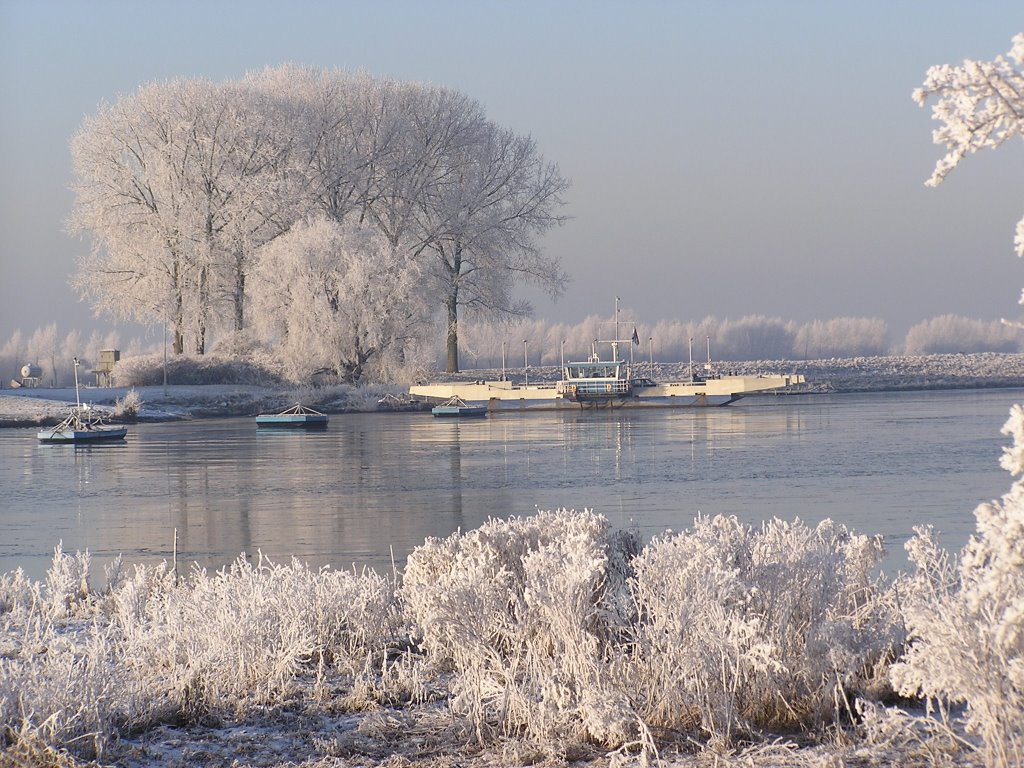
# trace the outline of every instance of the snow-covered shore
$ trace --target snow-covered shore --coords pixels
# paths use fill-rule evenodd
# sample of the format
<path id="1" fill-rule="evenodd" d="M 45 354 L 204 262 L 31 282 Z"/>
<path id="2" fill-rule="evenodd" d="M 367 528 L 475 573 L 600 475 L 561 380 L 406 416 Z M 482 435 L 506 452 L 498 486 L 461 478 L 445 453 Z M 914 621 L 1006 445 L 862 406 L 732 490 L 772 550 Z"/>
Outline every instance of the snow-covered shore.
<path id="1" fill-rule="evenodd" d="M 239 416 L 252 416 L 264 411 L 278 411 L 299 401 L 328 413 L 375 410 L 378 400 L 386 394 L 396 394 L 402 391 L 400 387 L 333 387 L 316 390 L 290 390 L 248 385 L 186 385 L 99 388 L 81 389 L 81 401 L 110 414 L 116 412 L 118 402 L 133 390 L 142 402 L 134 421 L 170 421 L 184 419 Z M 54 424 L 59 422 L 75 404 L 74 388 L 21 388 L 0 390 L 0 427 L 19 427 Z"/>
<path id="2" fill-rule="evenodd" d="M 716 372 L 752 375 L 775 372 L 797 372 L 806 376 L 810 392 L 862 392 L 943 389 L 1008 388 L 1024 387 L 1024 354 L 982 354 L 842 358 L 806 361 L 765 361 L 716 363 Z M 134 387 L 142 403 L 137 419 L 147 421 L 254 415 L 262 411 L 280 409 L 298 401 L 328 413 L 375 410 L 379 399 L 388 394 L 397 395 L 404 391 L 401 386 L 337 387 L 293 390 L 247 385 L 178 385 Z M 57 423 L 75 402 L 74 388 L 0 389 L 0 426 L 26 426 Z M 82 400 L 110 412 L 131 389 L 126 387 L 103 388 L 83 388 Z M 687 363 L 655 364 L 655 377 L 664 380 L 680 379 L 687 375 Z M 498 377 L 500 370 L 470 370 L 447 378 L 459 381 Z M 530 369 L 531 380 L 548 380 L 558 377 L 557 367 Z M 643 363 L 638 364 L 641 373 L 646 374 Z M 514 378 L 520 371 L 509 369 Z"/>

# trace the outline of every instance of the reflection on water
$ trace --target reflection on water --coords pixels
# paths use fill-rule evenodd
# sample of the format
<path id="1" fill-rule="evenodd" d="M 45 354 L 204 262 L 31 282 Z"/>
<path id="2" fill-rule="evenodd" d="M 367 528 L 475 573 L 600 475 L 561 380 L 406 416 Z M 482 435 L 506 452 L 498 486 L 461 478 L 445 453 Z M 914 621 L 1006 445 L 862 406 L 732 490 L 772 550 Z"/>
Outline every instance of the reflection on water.
<path id="1" fill-rule="evenodd" d="M 754 398 L 726 408 L 667 411 L 597 411 L 499 415 L 480 420 L 437 420 L 426 414 L 359 414 L 333 417 L 327 431 L 257 431 L 251 419 L 133 425 L 126 443 L 80 447 L 38 444 L 31 430 L 0 430 L 0 572 L 20 566 L 40 579 L 58 542 L 67 550 L 88 549 L 103 563 L 121 552 L 129 563 L 170 559 L 177 534 L 178 560 L 219 568 L 242 552 L 342 568 L 364 565 L 387 570 L 427 537 L 473 528 L 492 516 L 526 515 L 538 508 L 593 508 L 617 527 L 636 526 L 645 536 L 688 527 L 696 514 L 733 514 L 752 523 L 774 516 L 811 522 L 830 517 L 862 532 L 884 534 L 897 564 L 903 564 L 901 546 L 916 523 L 931 522 L 944 533 L 947 546 L 961 547 L 973 529 L 973 507 L 1004 492 L 1011 479 L 997 467 L 1003 438 L 998 432 L 1018 391 Z"/>

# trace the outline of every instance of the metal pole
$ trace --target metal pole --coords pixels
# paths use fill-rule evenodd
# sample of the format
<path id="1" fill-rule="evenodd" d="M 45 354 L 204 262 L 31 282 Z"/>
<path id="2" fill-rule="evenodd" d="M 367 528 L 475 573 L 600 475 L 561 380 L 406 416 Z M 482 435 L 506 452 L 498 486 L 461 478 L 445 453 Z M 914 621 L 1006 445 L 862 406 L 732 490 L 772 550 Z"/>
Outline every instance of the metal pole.
<path id="1" fill-rule="evenodd" d="M 691 336 L 689 339 L 689 374 L 691 382 L 693 381 L 693 364 L 692 345 L 693 339 Z"/>
<path id="2" fill-rule="evenodd" d="M 564 350 L 564 346 L 567 340 L 562 340 L 560 345 L 561 349 L 561 366 L 562 370 L 561 375 L 564 376 L 565 361 Z"/>
<path id="3" fill-rule="evenodd" d="M 650 364 L 650 377 L 653 381 L 654 378 L 653 359 L 653 337 L 649 337 L 649 342 Z"/>
<path id="4" fill-rule="evenodd" d="M 506 371 L 505 373 L 506 363 L 505 350 L 506 342 L 503 340 L 501 343 L 501 352 L 502 368 L 501 381 L 506 381 Z"/>
<path id="5" fill-rule="evenodd" d="M 166 313 L 163 318 L 163 392 L 165 399 L 167 396 L 167 322 Z"/>
<path id="6" fill-rule="evenodd" d="M 78 409 L 80 410 L 81 406 L 79 394 L 79 384 L 77 371 L 79 366 L 79 361 L 77 357 L 73 357 L 74 369 L 74 374 L 76 394 L 76 404 Z"/>
<path id="7" fill-rule="evenodd" d="M 524 339 L 524 385 L 528 386 L 528 340 Z"/>

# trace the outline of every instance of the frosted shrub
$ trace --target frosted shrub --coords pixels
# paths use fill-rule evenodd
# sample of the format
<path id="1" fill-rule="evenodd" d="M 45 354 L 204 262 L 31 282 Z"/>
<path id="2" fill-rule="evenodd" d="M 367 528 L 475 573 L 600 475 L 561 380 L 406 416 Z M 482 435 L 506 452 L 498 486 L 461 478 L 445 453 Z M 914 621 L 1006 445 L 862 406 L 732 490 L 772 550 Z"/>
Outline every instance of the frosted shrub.
<path id="1" fill-rule="evenodd" d="M 116 662 L 116 644 L 108 631 L 90 625 L 78 635 L 60 634 L 50 631 L 12 658 L 0 659 L 0 720 L 6 733 L 0 732 L 0 745 L 5 741 L 26 740 L 46 744 L 67 746 L 83 757 L 100 757 L 116 721 L 122 718 L 118 707 L 126 703 L 129 686 Z M 38 653 L 38 642 L 45 642 L 45 653 Z"/>
<path id="2" fill-rule="evenodd" d="M 231 384 L 261 386 L 278 386 L 283 383 L 277 371 L 270 365 L 266 356 L 243 360 L 229 356 L 211 355 L 190 356 L 186 355 L 175 355 L 165 358 L 162 353 L 121 358 L 114 366 L 113 377 L 119 386 L 154 386 L 163 383 L 165 367 L 168 382 L 175 385 Z"/>
<path id="3" fill-rule="evenodd" d="M 330 663 L 344 670 L 362 669 L 369 654 L 382 652 L 394 640 L 397 624 L 392 588 L 385 580 L 373 574 L 361 576 L 329 571 L 313 572 L 297 561 L 286 567 L 261 561 L 255 565 L 240 557 L 232 566 L 209 576 L 201 570 L 176 587 L 143 593 L 138 584 L 126 587 L 119 614 L 125 623 L 126 663 L 133 665 L 146 685 L 165 694 L 177 710 L 189 718 L 209 711 L 240 715 L 250 706 L 273 703 L 291 691 L 295 677 L 311 663 Z M 140 622 L 130 620 L 144 610 Z"/>
<path id="4" fill-rule="evenodd" d="M 113 410 L 113 414 L 116 418 L 125 419 L 135 419 L 138 415 L 143 403 L 141 396 L 133 387 L 122 397 L 117 399 Z"/>
<path id="5" fill-rule="evenodd" d="M 697 518 L 693 532 L 667 535 L 652 542 L 635 561 L 636 574 L 632 584 L 639 616 L 634 664 L 638 703 L 649 725 L 700 732 L 727 744 L 738 730 L 812 725 L 821 721 L 848 689 L 864 685 L 875 664 L 898 640 L 898 633 L 887 623 L 870 575 L 883 552 L 879 543 L 826 521 L 814 528 L 773 519 L 756 531 L 731 517 Z"/>
<path id="6" fill-rule="evenodd" d="M 421 646 L 435 663 L 452 667 L 452 709 L 471 718 L 479 740 L 485 740 L 495 726 L 508 734 L 522 734 L 543 743 L 590 739 L 614 746 L 637 737 L 642 728 L 617 683 L 615 645 L 628 626 L 620 598 L 631 556 L 638 547 L 635 536 L 610 534 L 605 519 L 589 512 L 578 513 L 561 510 L 524 518 L 493 520 L 469 533 L 429 540 L 410 554 L 401 593 Z"/>
<path id="7" fill-rule="evenodd" d="M 0 618 L 5 614 L 25 611 L 38 605 L 41 601 L 41 592 L 39 584 L 28 578 L 23 569 L 19 568 L 12 572 L 0 574 Z"/>
<path id="8" fill-rule="evenodd" d="M 99 758 L 118 731 L 207 714 L 241 716 L 255 706 L 280 704 L 299 687 L 301 674 L 316 672 L 319 678 L 330 670 L 359 677 L 368 669 L 380 670 L 389 651 L 404 640 L 392 583 L 371 572 L 360 575 L 324 570 L 313 572 L 299 562 L 284 566 L 263 562 L 252 564 L 243 558 L 212 576 L 198 570 L 187 579 L 177 579 L 166 563 L 153 567 L 137 566 L 131 575 L 114 574 L 106 593 L 87 593 L 88 556 L 67 556 L 58 547 L 45 585 L 28 583 L 18 572 L 0 579 L 0 595 L 5 607 L 0 624 L 0 750 L 9 747 L 24 756 L 64 748 L 83 758 Z"/>
<path id="9" fill-rule="evenodd" d="M 1016 404 L 1002 433 L 1013 436 L 1014 445 L 1005 450 L 1001 465 L 1018 478 L 1002 500 L 980 505 L 975 511 L 978 531 L 963 550 L 959 563 L 951 563 L 935 545 L 927 529 L 906 545 L 917 568 L 917 574 L 903 582 L 906 618 L 912 642 L 904 658 L 890 671 L 893 681 L 902 694 L 923 696 L 941 703 L 966 703 L 965 721 L 968 731 L 981 737 L 983 760 L 991 766 L 1018 766 L 1024 764 L 1024 478 L 1024 408 Z"/>
<path id="10" fill-rule="evenodd" d="M 89 599 L 89 572 L 91 557 L 88 552 L 78 552 L 73 556 L 63 553 L 62 544 L 55 548 L 54 558 L 46 576 L 44 598 L 48 614 L 54 618 L 63 618 L 71 614 L 77 606 Z"/>

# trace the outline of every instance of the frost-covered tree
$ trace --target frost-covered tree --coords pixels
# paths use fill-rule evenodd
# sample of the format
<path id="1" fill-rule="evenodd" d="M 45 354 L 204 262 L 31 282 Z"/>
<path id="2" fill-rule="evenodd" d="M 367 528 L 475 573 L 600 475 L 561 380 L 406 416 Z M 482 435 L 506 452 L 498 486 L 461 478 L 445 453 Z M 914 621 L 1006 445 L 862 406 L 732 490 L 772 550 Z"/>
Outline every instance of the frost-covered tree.
<path id="1" fill-rule="evenodd" d="M 966 155 L 985 149 L 993 149 L 1016 137 L 1024 137 L 1024 32 L 1012 38 L 1012 47 L 1007 56 L 998 56 L 992 61 L 965 60 L 960 66 L 938 65 L 928 69 L 924 85 L 913 92 L 913 99 L 922 106 L 933 98 L 937 99 L 932 108 L 933 118 L 942 124 L 933 133 L 933 142 L 945 146 L 947 153 L 937 164 L 927 185 L 938 186 Z M 1018 255 L 1024 256 L 1024 218 L 1017 225 L 1015 243 Z"/>
<path id="2" fill-rule="evenodd" d="M 181 354 L 189 331 L 197 341 L 203 313 L 204 269 L 209 269 L 199 257 L 201 222 L 189 204 L 191 154 L 200 131 L 199 97 L 192 82 L 179 80 L 149 85 L 115 103 L 102 105 L 96 115 L 86 118 L 71 144 L 75 175 L 75 200 L 68 227 L 74 233 L 91 235 L 93 248 L 81 261 L 73 283 L 97 313 L 114 319 L 148 323 L 165 320 L 174 329 L 173 351 Z"/>
<path id="3" fill-rule="evenodd" d="M 909 329 L 905 341 L 905 353 L 911 355 L 961 353 L 966 352 L 1018 352 L 1021 345 L 1021 329 L 997 321 L 988 322 L 948 314 L 920 322 Z"/>
<path id="4" fill-rule="evenodd" d="M 568 182 L 560 175 L 558 168 L 540 155 L 532 138 L 519 136 L 488 122 L 481 123 L 477 138 L 455 154 L 449 176 L 433 187 L 422 208 L 425 233 L 429 238 L 429 251 L 434 257 L 433 270 L 446 316 L 447 371 L 459 371 L 458 326 L 460 310 L 485 318 L 508 319 L 531 314 L 530 304 L 513 299 L 512 290 L 519 279 L 540 285 L 557 297 L 568 279 L 556 260 L 541 251 L 535 237 L 565 220 L 559 211 Z"/>
<path id="5" fill-rule="evenodd" d="M 98 312 L 120 319 L 148 322 L 168 320 L 175 330 L 174 351 L 182 352 L 188 334 L 197 353 L 205 351 L 207 331 L 219 311 L 231 316 L 236 331 L 244 326 L 245 279 L 252 250 L 288 228 L 290 209 L 283 194 L 289 140 L 274 102 L 253 89 L 196 79 L 151 84 L 86 119 L 72 143 L 77 193 L 70 223 L 72 231 L 92 235 L 93 251 L 81 263 L 75 284 Z"/>
<path id="6" fill-rule="evenodd" d="M 536 281 L 557 296 L 565 279 L 556 261 L 542 254 L 534 238 L 562 219 L 558 212 L 567 182 L 537 152 L 534 142 L 492 125 L 479 103 L 451 89 L 344 72 L 285 66 L 250 75 L 242 81 L 216 84 L 201 79 L 149 84 L 86 119 L 71 145 L 77 181 L 70 231 L 91 236 L 93 249 L 81 262 L 74 284 L 97 312 L 118 320 L 171 323 L 177 353 L 190 341 L 195 352 L 204 353 L 209 330 L 217 324 L 241 333 L 247 324 L 247 280 L 255 251 L 315 212 L 339 223 L 376 227 L 392 245 L 430 266 L 418 288 L 434 306 L 446 308 L 450 367 L 457 368 L 457 321 L 460 308 L 488 317 L 519 316 L 529 309 L 511 296 L 518 280 Z"/>
<path id="7" fill-rule="evenodd" d="M 797 331 L 793 343 L 794 352 L 805 359 L 886 355 L 888 348 L 888 327 L 884 320 L 877 318 L 840 317 L 825 321 L 816 320 L 803 325 Z"/>
<path id="8" fill-rule="evenodd" d="M 343 225 L 323 217 L 293 226 L 290 232 L 260 250 L 252 290 L 260 330 L 279 343 L 279 353 L 288 376 L 300 381 L 323 369 L 351 381 L 360 381 L 372 365 L 377 372 L 388 365 L 390 356 L 400 357 L 425 328 L 426 305 L 420 289 L 421 269 L 405 248 L 396 247 L 378 231 L 369 226 Z"/>
<path id="9" fill-rule="evenodd" d="M 205 95 L 214 99 L 201 113 L 200 133 L 196 137 L 192 187 L 196 196 L 193 203 L 202 215 L 203 250 L 210 260 L 211 310 L 229 306 L 232 329 L 241 332 L 245 327 L 246 281 L 254 250 L 288 230 L 295 216 L 296 198 L 303 190 L 290 172 L 289 159 L 293 143 L 289 115 L 270 94 L 234 82 L 207 89 Z"/>

